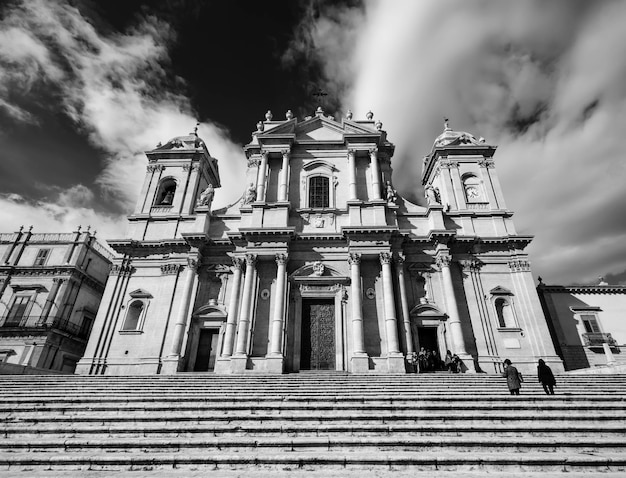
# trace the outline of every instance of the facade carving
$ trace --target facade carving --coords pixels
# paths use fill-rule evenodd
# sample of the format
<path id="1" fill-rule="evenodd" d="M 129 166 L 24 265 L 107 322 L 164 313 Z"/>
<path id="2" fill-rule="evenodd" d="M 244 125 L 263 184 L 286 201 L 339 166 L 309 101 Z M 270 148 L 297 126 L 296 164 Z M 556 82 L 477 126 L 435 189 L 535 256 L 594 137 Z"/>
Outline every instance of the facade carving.
<path id="1" fill-rule="evenodd" d="M 532 371 L 541 357 L 556 371 L 563 368 L 553 347 L 537 296 L 529 293 L 530 265 L 523 253 L 529 237 L 516 234 L 511 212 L 506 209 L 496 175 L 484 170 L 494 167 L 495 146 L 446 126 L 421 164 L 425 205 L 411 203 L 393 188 L 392 159 L 395 147 L 371 112 L 363 119 L 335 120 L 320 109 L 302 121 L 292 116 L 275 122 L 269 112 L 244 150 L 248 168 L 236 187 L 242 188 L 239 202 L 207 214 L 206 209 L 221 194 L 218 162 L 208 152 L 196 134 L 174 138 L 163 146 L 146 153 L 151 166 L 144 179 L 144 193 L 131 217 L 129 238 L 109 243 L 124 259 L 114 265 L 85 356 L 78 365 L 78 373 L 181 373 L 201 370 L 227 374 L 292 372 L 325 369 L 359 373 L 409 373 L 415 369 L 404 359 L 424 346 L 444 356 L 447 349 L 459 355 L 470 370 L 499 374 L 502 358 L 509 358 L 523 371 Z M 143 321 L 155 334 L 119 334 L 112 326 L 130 301 L 126 291 L 141 289 L 153 293 Z M 486 295 L 496 286 L 511 291 L 506 299 L 515 309 L 515 327 L 492 327 Z M 168 167 L 169 203 L 153 207 L 158 190 L 151 172 Z M 490 181 L 472 183 L 481 201 L 468 200 L 466 178 L 486 178 Z M 162 275 L 179 274 L 176 279 L 159 282 L 153 271 L 159 266 Z M 524 334 L 510 341 L 512 329 Z M 19 241 L 10 246 L 19 251 Z M 461 267 L 450 267 L 453 260 Z"/>

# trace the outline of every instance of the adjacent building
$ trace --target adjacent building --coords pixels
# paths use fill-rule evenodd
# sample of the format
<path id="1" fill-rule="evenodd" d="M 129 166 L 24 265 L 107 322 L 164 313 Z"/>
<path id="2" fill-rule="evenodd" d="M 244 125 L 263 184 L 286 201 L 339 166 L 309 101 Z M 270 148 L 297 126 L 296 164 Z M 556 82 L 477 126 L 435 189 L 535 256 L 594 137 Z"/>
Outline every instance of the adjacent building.
<path id="1" fill-rule="evenodd" d="M 334 118 L 319 110 L 300 121 L 290 111 L 279 121 L 269 111 L 244 149 L 247 171 L 239 186 L 243 196 L 234 204 L 215 211 L 211 201 L 221 186 L 217 160 L 196 132 L 175 138 L 147 152 L 148 164 L 139 201 L 130 216 L 127 237 L 108 243 L 117 252 L 87 349 L 76 370 L 82 374 L 155 374 L 202 371 L 221 373 L 285 373 L 306 370 L 335 370 L 353 373 L 404 373 L 414 370 L 407 359 L 423 347 L 445 355 L 447 349 L 460 356 L 470 371 L 500 373 L 503 359 L 509 358 L 522 370 L 534 371 L 540 357 L 556 371 L 564 369 L 555 351 L 534 285 L 526 249 L 532 238 L 517 233 L 496 173 L 495 146 L 468 133 L 446 127 L 422 160 L 423 172 L 420 181 L 426 192 L 426 206 L 415 205 L 399 195 L 393 186 L 392 161 L 395 147 L 371 112 L 364 119 Z"/>
<path id="2" fill-rule="evenodd" d="M 537 288 L 557 353 L 562 357 L 566 370 L 570 370 L 617 364 L 626 366 L 626 322 L 623 317 L 626 306 L 626 286 L 610 285 L 601 279 L 599 285 L 575 285 L 565 286 L 544 284 L 541 280 Z"/>
<path id="3" fill-rule="evenodd" d="M 0 234 L 0 373 L 73 373 L 77 362 L 83 355 L 96 315 L 111 265 L 112 254 L 96 240 L 95 235 L 88 230 L 65 234 L 33 233 L 32 228 L 26 231 L 22 228 L 13 234 Z"/>

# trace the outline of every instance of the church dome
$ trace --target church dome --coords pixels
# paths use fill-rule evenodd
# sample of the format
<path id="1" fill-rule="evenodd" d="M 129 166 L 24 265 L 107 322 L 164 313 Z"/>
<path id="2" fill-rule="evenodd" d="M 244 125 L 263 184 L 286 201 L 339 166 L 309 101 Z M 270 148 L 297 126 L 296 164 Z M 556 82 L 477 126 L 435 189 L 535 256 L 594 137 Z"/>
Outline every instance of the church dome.
<path id="1" fill-rule="evenodd" d="M 438 136 L 433 144 L 433 148 L 442 147 L 462 145 L 475 145 L 484 144 L 485 142 L 484 138 L 476 139 L 475 136 L 469 133 L 460 131 L 454 131 L 449 127 L 448 120 L 446 120 L 443 133 Z"/>
<path id="2" fill-rule="evenodd" d="M 181 149 L 199 149 L 206 148 L 205 142 L 197 135 L 198 126 L 196 126 L 193 132 L 189 133 L 188 135 L 178 136 L 173 138 L 166 143 L 162 145 L 161 144 L 157 145 L 156 150 Z"/>

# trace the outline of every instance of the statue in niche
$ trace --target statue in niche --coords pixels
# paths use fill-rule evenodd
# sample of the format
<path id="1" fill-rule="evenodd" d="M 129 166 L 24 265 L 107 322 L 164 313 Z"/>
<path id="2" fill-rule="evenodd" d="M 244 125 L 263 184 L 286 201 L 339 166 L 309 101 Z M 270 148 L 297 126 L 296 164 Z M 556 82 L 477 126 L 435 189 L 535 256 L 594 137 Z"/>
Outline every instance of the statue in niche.
<path id="1" fill-rule="evenodd" d="M 210 182 L 206 189 L 201 193 L 199 198 L 197 201 L 196 206 L 211 206 L 215 191 L 213 186 Z"/>
<path id="2" fill-rule="evenodd" d="M 431 185 L 427 185 L 425 189 L 425 196 L 429 205 L 434 204 L 440 204 L 440 201 L 438 192 L 437 188 L 436 188 Z"/>
<path id="3" fill-rule="evenodd" d="M 256 191 L 256 189 L 253 183 L 250 183 L 249 187 L 247 189 L 244 199 L 244 204 L 249 204 L 255 201 L 257 196 Z"/>
<path id="4" fill-rule="evenodd" d="M 390 181 L 386 181 L 386 195 L 387 203 L 395 205 L 396 203 L 397 197 L 397 193 L 395 189 L 392 186 Z"/>
<path id="5" fill-rule="evenodd" d="M 313 275 L 316 276 L 321 276 L 324 274 L 325 268 L 324 264 L 320 261 L 316 261 L 313 265 Z"/>
<path id="6" fill-rule="evenodd" d="M 174 193 L 172 190 L 168 190 L 164 196 L 160 204 L 161 205 L 172 205 Z"/>

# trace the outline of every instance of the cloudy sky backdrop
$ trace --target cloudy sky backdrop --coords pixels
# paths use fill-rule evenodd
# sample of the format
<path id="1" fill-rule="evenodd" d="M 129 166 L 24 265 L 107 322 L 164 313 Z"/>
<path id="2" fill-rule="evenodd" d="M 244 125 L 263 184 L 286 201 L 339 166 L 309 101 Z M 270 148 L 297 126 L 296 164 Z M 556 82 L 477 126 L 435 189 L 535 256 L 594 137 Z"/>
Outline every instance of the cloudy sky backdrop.
<path id="1" fill-rule="evenodd" d="M 605 276 L 610 283 L 626 283 L 626 167 L 623 138 L 626 134 L 626 2 L 619 0 L 371 0 L 338 2 L 277 0 L 272 2 L 167 0 L 109 0 L 105 2 L 46 0 L 15 0 L 0 6 L 0 229 L 6 233 L 33 224 L 38 232 L 70 232 L 79 224 L 93 226 L 101 239 L 124 237 L 126 215 L 134 205 L 147 163 L 143 151 L 193 129 L 196 119 L 201 121 L 199 133 L 219 162 L 224 187 L 216 193 L 216 206 L 225 205 L 241 195 L 238 178 L 246 166 L 241 149 L 268 108 L 279 118 L 290 108 L 299 118 L 312 113 L 316 102 L 310 93 L 319 86 L 329 93 L 325 110 L 339 118 L 350 108 L 358 119 L 371 109 L 396 146 L 394 182 L 401 194 L 421 203 L 421 161 L 442 129 L 444 116 L 450 118 L 452 128 L 484 137 L 497 146 L 496 167 L 519 233 L 536 235 L 530 250 L 534 273 L 549 283 L 597 283 L 597 276 Z"/>

